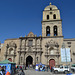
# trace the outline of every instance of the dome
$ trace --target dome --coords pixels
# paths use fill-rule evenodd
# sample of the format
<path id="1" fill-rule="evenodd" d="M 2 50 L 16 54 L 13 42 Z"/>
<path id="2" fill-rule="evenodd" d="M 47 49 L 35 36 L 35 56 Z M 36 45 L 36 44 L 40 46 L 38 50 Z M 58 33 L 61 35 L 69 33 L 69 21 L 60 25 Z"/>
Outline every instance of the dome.
<path id="1" fill-rule="evenodd" d="M 51 5 L 51 2 L 50 5 L 44 8 L 46 9 L 43 10 L 54 10 L 58 9 L 55 5 Z"/>

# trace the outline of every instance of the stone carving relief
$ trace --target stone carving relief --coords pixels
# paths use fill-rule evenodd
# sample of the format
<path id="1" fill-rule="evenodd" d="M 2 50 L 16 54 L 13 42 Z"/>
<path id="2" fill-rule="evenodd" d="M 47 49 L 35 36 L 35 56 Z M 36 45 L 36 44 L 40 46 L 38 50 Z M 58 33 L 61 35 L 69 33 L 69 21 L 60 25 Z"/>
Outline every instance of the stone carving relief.
<path id="1" fill-rule="evenodd" d="M 45 44 L 47 44 L 51 47 L 55 47 L 57 44 L 58 43 L 52 40 L 49 41 Z"/>
<path id="2" fill-rule="evenodd" d="M 46 43 L 45 47 L 48 48 L 46 50 L 46 54 L 50 54 L 51 55 L 55 54 L 58 47 L 59 47 L 58 43 L 52 40 L 50 40 L 50 41 Z"/>
<path id="3" fill-rule="evenodd" d="M 15 54 L 16 52 L 16 48 L 17 48 L 16 44 L 12 41 L 8 43 L 6 47 L 6 53 L 9 54 Z"/>
<path id="4" fill-rule="evenodd" d="M 7 45 L 10 47 L 15 47 L 16 48 L 17 47 L 15 43 L 12 41 Z"/>

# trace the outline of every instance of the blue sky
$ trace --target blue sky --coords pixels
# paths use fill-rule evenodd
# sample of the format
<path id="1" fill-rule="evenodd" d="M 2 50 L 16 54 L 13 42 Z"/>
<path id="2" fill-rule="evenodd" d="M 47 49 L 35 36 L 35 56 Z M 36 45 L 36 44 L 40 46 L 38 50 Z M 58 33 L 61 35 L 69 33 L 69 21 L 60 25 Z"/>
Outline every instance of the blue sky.
<path id="1" fill-rule="evenodd" d="M 32 31 L 33 33 L 37 35 L 37 36 L 42 35 L 42 23 L 41 25 L 42 17 L 43 13 L 42 13 L 45 7 L 49 5 L 50 1 L 53 5 L 56 5 L 60 11 L 62 22 L 63 34 L 64 38 L 75 38 L 75 0 L 0 0 L 0 41 L 3 43 L 5 39 L 14 38 L 19 38 L 20 36 L 24 36 L 23 37 L 28 34 L 28 33 Z"/>

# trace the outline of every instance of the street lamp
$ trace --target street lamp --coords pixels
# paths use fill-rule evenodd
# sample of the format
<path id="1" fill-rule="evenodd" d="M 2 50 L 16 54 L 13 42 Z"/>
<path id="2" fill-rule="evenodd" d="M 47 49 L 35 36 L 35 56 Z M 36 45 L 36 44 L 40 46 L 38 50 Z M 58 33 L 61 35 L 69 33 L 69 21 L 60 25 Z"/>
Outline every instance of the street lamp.
<path id="1" fill-rule="evenodd" d="M 45 46 L 47 49 L 47 67 L 48 65 L 48 50 L 49 44 L 47 42 Z"/>
<path id="2" fill-rule="evenodd" d="M 62 44 L 62 49 L 65 49 L 65 53 L 66 63 L 66 67 L 67 65 L 67 57 L 66 52 L 65 43 Z"/>

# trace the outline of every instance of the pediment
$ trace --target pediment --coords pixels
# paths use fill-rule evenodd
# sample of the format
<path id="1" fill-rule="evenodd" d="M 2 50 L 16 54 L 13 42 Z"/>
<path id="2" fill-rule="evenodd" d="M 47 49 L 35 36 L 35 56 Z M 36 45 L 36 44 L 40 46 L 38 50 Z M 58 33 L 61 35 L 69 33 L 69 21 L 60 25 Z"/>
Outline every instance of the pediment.
<path id="1" fill-rule="evenodd" d="M 33 32 L 31 32 L 26 36 L 29 37 L 34 37 L 35 35 L 34 36 Z"/>

